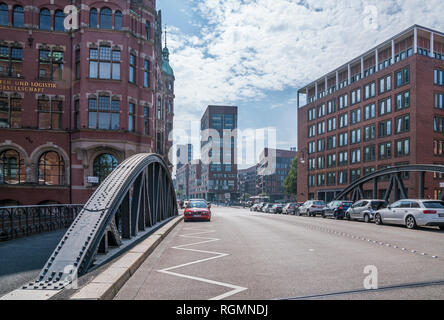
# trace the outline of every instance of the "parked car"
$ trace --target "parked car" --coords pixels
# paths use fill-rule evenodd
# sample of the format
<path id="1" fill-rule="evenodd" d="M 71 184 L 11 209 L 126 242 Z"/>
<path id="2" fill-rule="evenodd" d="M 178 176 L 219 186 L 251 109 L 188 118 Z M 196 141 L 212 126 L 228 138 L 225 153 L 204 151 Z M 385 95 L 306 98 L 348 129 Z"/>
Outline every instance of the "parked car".
<path id="1" fill-rule="evenodd" d="M 296 204 L 296 208 L 294 214 L 295 215 L 300 215 L 299 208 L 301 208 L 304 204 L 304 202 L 297 202 Z"/>
<path id="2" fill-rule="evenodd" d="M 374 215 L 376 211 L 386 207 L 388 205 L 387 201 L 383 200 L 378 200 L 372 199 L 374 200 L 361 200 L 356 202 L 347 210 L 345 215 L 347 220 L 358 220 L 366 222 L 370 222 L 374 219 Z"/>
<path id="3" fill-rule="evenodd" d="M 335 219 L 343 219 L 345 216 L 345 212 L 353 205 L 353 201 L 333 201 L 329 203 L 328 203 L 325 208 L 322 215 L 324 218 L 332 216 Z"/>
<path id="4" fill-rule="evenodd" d="M 268 203 L 264 203 L 260 208 L 260 212 L 262 212 L 266 213 L 266 208 L 268 207 Z"/>
<path id="5" fill-rule="evenodd" d="M 299 215 L 316 216 L 317 214 L 321 214 L 322 216 L 323 209 L 324 209 L 326 205 L 324 201 L 318 200 L 309 200 L 311 201 L 306 201 L 299 209 Z"/>
<path id="6" fill-rule="evenodd" d="M 202 200 L 195 200 L 193 201 L 189 201 L 189 202 L 184 212 L 184 222 L 187 222 L 193 220 L 205 220 L 209 222 L 211 221 L 211 213 L 210 208 L 205 200 L 201 201 Z"/>
<path id="7" fill-rule="evenodd" d="M 254 205 L 250 207 L 250 211 L 254 212 L 258 211 L 258 208 L 259 204 L 254 204 Z"/>
<path id="8" fill-rule="evenodd" d="M 264 202 L 262 202 L 258 204 L 257 209 L 258 212 L 262 212 L 262 208 L 267 204 Z"/>
<path id="9" fill-rule="evenodd" d="M 268 203 L 266 203 L 262 208 L 262 212 L 267 213 L 269 213 L 269 211 L 273 205 L 274 204 Z"/>
<path id="10" fill-rule="evenodd" d="M 386 224 L 391 224 L 404 225 L 410 229 L 414 229 L 420 226 L 436 226 L 443 230 L 444 230 L 444 202 L 437 200 L 412 200 L 408 199 L 398 201 L 390 205 L 386 208 L 376 211 L 375 216 L 375 221 L 377 225 Z"/>
<path id="11" fill-rule="evenodd" d="M 283 206 L 282 204 L 274 204 L 269 210 L 270 213 L 277 214 L 282 214 Z"/>
<path id="12" fill-rule="evenodd" d="M 282 212 L 284 214 L 290 214 L 294 215 L 298 207 L 299 206 L 295 203 L 288 203 L 283 207 Z"/>

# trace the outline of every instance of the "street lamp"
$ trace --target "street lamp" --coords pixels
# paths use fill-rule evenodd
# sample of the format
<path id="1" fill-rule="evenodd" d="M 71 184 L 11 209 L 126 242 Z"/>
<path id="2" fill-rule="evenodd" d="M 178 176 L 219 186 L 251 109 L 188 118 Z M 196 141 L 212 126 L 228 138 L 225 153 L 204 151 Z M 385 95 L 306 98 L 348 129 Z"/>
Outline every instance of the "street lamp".
<path id="1" fill-rule="evenodd" d="M 308 155 L 308 150 L 309 149 L 305 148 L 301 150 L 301 158 L 300 163 L 304 165 L 306 164 L 305 153 L 306 151 Z M 307 180 L 307 200 L 311 200 L 309 199 L 310 195 L 310 181 L 308 181 L 310 176 L 308 173 Z M 307 171 L 309 174 L 309 169 L 307 164 Z"/>

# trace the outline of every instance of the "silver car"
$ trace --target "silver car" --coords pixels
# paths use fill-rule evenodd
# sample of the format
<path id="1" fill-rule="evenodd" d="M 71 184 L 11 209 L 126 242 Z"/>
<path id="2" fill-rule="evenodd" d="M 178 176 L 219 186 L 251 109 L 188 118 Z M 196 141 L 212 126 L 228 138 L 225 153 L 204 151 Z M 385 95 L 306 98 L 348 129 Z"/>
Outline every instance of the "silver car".
<path id="1" fill-rule="evenodd" d="M 346 211 L 345 216 L 347 220 L 358 220 L 363 221 L 368 223 L 374 220 L 374 213 L 378 210 L 386 207 L 388 203 L 384 200 L 378 200 L 372 199 L 374 200 L 361 200 L 356 202 Z"/>
<path id="2" fill-rule="evenodd" d="M 274 204 L 269 203 L 265 204 L 262 208 L 261 211 L 265 213 L 269 213 L 269 211 L 273 205 Z"/>
<path id="3" fill-rule="evenodd" d="M 444 230 L 444 202 L 437 200 L 413 200 L 407 199 L 398 201 L 389 206 L 385 209 L 379 210 L 375 213 L 375 220 L 376 224 L 393 224 L 404 225 L 410 229 L 414 229 L 420 226 L 436 226 L 443 230 Z"/>
<path id="4" fill-rule="evenodd" d="M 309 200 L 311 201 L 307 201 L 299 208 L 298 213 L 298 215 L 316 216 L 318 214 L 322 214 L 325 207 L 326 207 L 326 203 L 324 201 L 314 200 Z"/>
<path id="5" fill-rule="evenodd" d="M 292 214 L 294 215 L 297 209 L 297 204 L 293 203 L 288 203 L 283 207 L 282 212 L 284 214 Z"/>

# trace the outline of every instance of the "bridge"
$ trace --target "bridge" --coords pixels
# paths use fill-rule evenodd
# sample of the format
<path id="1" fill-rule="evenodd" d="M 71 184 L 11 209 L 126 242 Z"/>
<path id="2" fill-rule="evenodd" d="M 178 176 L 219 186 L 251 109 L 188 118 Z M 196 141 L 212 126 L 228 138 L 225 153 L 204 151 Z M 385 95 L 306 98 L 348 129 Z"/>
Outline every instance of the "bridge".
<path id="1" fill-rule="evenodd" d="M 378 199 L 377 189 L 378 191 L 378 183 L 382 177 L 389 177 L 389 182 L 383 199 L 387 201 L 389 200 L 392 193 L 393 193 L 393 199 L 396 201 L 408 198 L 408 194 L 403 182 L 402 173 L 409 172 L 413 172 L 418 174 L 418 199 L 424 199 L 424 189 L 425 175 L 427 172 L 432 173 L 444 173 L 444 166 L 440 165 L 418 164 L 416 165 L 404 165 L 387 168 L 369 174 L 355 181 L 337 196 L 335 200 L 341 200 L 347 197 L 353 201 L 356 201 L 364 198 L 364 194 L 363 187 L 365 183 L 373 182 L 373 186 L 372 195 L 373 199 Z M 439 196 L 439 200 L 444 200 L 444 189 Z"/>
<path id="2" fill-rule="evenodd" d="M 71 284 L 76 277 L 83 275 L 135 245 L 139 241 L 178 215 L 176 196 L 169 170 L 163 158 L 155 154 L 137 154 L 121 163 L 104 181 L 97 189 L 84 206 L 59 206 L 7 208 L 2 208 L 1 221 L 1 236 L 5 240 L 28 235 L 38 232 L 54 230 L 61 227 L 69 227 L 41 271 L 37 279 L 23 286 L 23 290 L 60 290 Z"/>

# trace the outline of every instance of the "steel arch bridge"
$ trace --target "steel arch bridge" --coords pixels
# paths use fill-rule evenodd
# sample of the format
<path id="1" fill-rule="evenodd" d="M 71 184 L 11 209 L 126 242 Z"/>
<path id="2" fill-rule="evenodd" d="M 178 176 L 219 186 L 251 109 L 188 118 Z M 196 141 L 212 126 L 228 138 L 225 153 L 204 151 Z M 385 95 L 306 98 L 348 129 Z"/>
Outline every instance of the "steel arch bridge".
<path id="1" fill-rule="evenodd" d="M 426 172 L 439 173 L 444 173 L 444 165 L 430 165 L 424 164 L 422 165 L 419 164 L 415 165 L 405 165 L 392 167 L 380 170 L 367 175 L 364 177 L 354 182 L 336 197 L 335 200 L 343 200 L 346 196 L 351 195 L 350 200 L 356 201 L 364 198 L 363 184 L 373 181 L 373 198 L 376 199 L 378 198 L 377 192 L 378 188 L 378 180 L 382 177 L 389 176 L 389 183 L 383 199 L 388 201 L 392 192 L 394 192 L 394 197 L 395 201 L 408 198 L 408 194 L 402 179 L 401 174 L 405 172 L 417 172 L 419 176 L 418 194 L 418 198 L 423 199 L 424 197 L 424 188 L 425 174 Z M 444 189 L 440 195 L 439 199 L 444 200 Z"/>
<path id="2" fill-rule="evenodd" d="M 35 290 L 59 290 L 69 285 L 76 277 L 85 274 L 94 266 L 94 262 L 98 254 L 106 255 L 109 251 L 107 247 L 117 247 L 122 246 L 123 242 L 131 243 L 131 239 L 136 239 L 139 233 L 152 232 L 174 217 L 178 215 L 176 196 L 171 177 L 167 165 L 161 156 L 154 154 L 137 154 L 124 161 L 107 177 L 90 198 L 59 243 L 42 270 L 37 280 L 22 287 L 22 289 Z"/>

